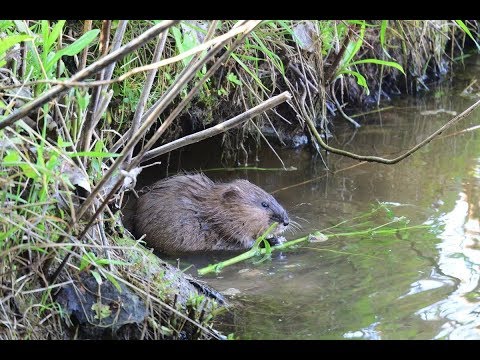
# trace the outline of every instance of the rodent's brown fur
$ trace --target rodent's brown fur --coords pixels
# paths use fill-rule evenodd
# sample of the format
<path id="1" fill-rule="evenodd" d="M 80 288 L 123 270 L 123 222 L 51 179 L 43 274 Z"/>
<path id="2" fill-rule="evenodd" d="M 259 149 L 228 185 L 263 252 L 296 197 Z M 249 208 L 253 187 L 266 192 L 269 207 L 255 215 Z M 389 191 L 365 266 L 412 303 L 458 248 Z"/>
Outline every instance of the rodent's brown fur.
<path id="1" fill-rule="evenodd" d="M 138 237 L 146 234 L 145 240 L 149 246 L 162 252 L 172 254 L 183 252 L 219 250 L 238 250 L 250 248 L 256 239 L 275 221 L 279 222 L 275 235 L 284 231 L 289 222 L 288 215 L 281 205 L 269 194 L 257 186 L 246 180 L 237 180 L 227 183 L 215 183 L 203 174 L 193 174 L 189 175 L 179 175 L 161 180 L 147 188 L 138 200 L 134 222 L 135 233 Z"/>

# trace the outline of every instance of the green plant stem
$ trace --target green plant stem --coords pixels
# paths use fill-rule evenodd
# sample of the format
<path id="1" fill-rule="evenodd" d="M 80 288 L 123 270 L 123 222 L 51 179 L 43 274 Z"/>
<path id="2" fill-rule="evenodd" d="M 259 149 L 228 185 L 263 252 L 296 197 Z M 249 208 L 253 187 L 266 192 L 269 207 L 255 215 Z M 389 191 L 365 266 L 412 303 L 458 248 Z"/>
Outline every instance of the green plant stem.
<path id="1" fill-rule="evenodd" d="M 428 225 L 414 225 L 416 226 L 404 227 L 405 228 L 391 229 L 378 230 L 370 229 L 361 231 L 349 232 L 326 235 L 328 238 L 335 237 L 349 237 L 369 234 L 374 235 L 378 235 L 391 234 L 397 231 L 411 230 L 416 229 L 426 228 L 430 226 Z M 274 248 L 273 246 L 272 249 Z"/>
<path id="2" fill-rule="evenodd" d="M 258 248 L 258 246 L 265 238 L 271 230 L 271 226 L 266 233 L 256 240 L 255 245 L 248 251 L 237 256 L 215 264 L 211 264 L 198 270 L 198 275 L 205 275 L 212 272 L 218 272 L 225 267 L 248 259 L 258 255 L 265 255 L 277 250 L 284 250 L 293 246 L 309 240 L 313 237 L 321 235 L 326 237 L 325 241 L 333 237 L 350 237 L 364 235 L 368 234 L 375 235 L 391 234 L 396 232 L 430 227 L 427 225 L 414 225 L 414 226 L 392 229 L 377 230 L 371 229 L 360 231 L 356 231 L 326 235 L 318 231 L 303 237 L 299 238 L 276 245 L 268 249 L 266 248 Z"/>
<path id="3" fill-rule="evenodd" d="M 250 250 L 235 257 L 219 263 L 208 266 L 199 270 L 198 273 L 202 275 L 212 272 L 217 272 L 222 268 L 239 262 L 247 259 L 259 254 L 262 254 L 261 250 L 264 250 L 263 254 L 267 253 L 266 252 L 266 248 L 261 249 L 259 246 L 271 232 L 275 229 L 278 224 L 279 223 L 275 222 L 258 238 L 257 238 L 254 244 Z"/>

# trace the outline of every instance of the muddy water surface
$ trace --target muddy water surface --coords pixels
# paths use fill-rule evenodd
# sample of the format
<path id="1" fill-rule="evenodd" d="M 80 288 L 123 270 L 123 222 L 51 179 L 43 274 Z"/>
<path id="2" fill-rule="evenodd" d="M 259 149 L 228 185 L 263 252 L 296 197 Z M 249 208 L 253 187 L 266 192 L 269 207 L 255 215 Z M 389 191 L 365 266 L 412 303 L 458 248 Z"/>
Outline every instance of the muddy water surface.
<path id="1" fill-rule="evenodd" d="M 220 291 L 239 292 L 232 301 L 237 305 L 235 312 L 220 327 L 243 339 L 480 339 L 480 208 L 480 135 L 479 131 L 459 132 L 480 123 L 480 111 L 476 111 L 471 116 L 413 155 L 396 165 L 364 163 L 332 155 L 324 159 L 330 171 L 326 170 L 320 157 L 311 155 L 307 150 L 277 150 L 286 167 L 295 166 L 297 171 L 213 171 L 206 174 L 215 179 L 246 178 L 270 192 L 282 203 L 292 217 L 302 228 L 294 233 L 286 233 L 287 239 L 294 239 L 315 230 L 321 230 L 369 211 L 380 202 L 387 204 L 395 216 L 405 216 L 413 224 L 428 224 L 429 228 L 399 236 L 361 236 L 349 238 L 334 238 L 322 243 L 309 243 L 279 254 L 262 263 L 244 262 L 224 269 L 220 274 L 207 276 L 202 279 Z M 468 61 L 466 73 L 458 73 L 455 83 L 439 85 L 429 93 L 416 98 L 406 97 L 382 105 L 391 109 L 355 118 L 363 125 L 356 133 L 340 121 L 335 124 L 336 139 L 330 140 L 331 144 L 356 153 L 392 157 L 400 154 L 426 137 L 451 118 L 451 111 L 460 112 L 474 102 L 476 98 L 462 96 L 461 92 L 475 77 L 480 78 L 480 59 Z M 207 144 L 185 148 L 181 155 L 181 162 L 171 166 L 171 172 L 181 169 L 209 169 L 221 165 L 215 155 L 205 156 Z M 194 273 L 196 268 L 220 260 L 223 256 L 202 256 L 180 260 L 180 267 Z M 278 168 L 282 164 L 265 145 L 258 156 L 260 161 L 253 165 L 265 168 Z M 142 181 L 149 183 L 159 174 L 152 167 Z M 369 219 L 379 225 L 386 222 L 384 214 Z M 448 111 L 432 112 L 439 109 Z"/>

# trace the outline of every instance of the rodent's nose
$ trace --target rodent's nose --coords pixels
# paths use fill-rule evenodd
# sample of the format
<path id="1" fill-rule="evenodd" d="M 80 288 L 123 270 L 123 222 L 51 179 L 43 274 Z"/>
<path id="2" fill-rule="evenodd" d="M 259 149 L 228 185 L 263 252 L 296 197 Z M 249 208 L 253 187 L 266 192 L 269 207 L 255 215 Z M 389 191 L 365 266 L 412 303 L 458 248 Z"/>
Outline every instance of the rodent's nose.
<path id="1" fill-rule="evenodd" d="M 283 221 L 283 225 L 286 226 L 290 225 L 289 224 L 289 220 L 287 219 L 286 219 Z"/>

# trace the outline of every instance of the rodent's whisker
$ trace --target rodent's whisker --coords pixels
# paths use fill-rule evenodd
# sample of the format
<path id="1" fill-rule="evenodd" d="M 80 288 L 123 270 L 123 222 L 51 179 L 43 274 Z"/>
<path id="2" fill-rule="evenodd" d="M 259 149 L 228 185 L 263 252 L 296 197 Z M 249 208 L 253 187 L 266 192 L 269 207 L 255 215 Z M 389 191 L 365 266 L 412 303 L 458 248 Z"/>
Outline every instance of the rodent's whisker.
<path id="1" fill-rule="evenodd" d="M 299 216 L 294 215 L 294 217 L 299 219 L 307 223 L 309 223 L 311 222 L 307 219 L 303 218 Z"/>

